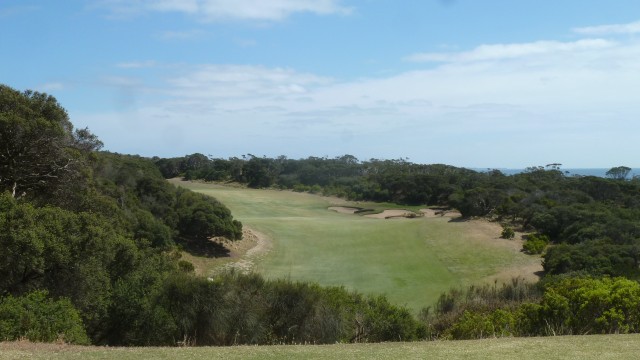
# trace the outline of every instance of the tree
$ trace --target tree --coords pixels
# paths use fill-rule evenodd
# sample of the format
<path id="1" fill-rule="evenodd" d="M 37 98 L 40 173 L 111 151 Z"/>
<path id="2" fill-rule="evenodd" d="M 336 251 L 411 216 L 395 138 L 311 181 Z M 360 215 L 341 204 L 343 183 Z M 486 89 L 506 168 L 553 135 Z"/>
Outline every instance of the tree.
<path id="1" fill-rule="evenodd" d="M 74 146 L 80 150 L 89 151 L 96 151 L 100 150 L 103 146 L 103 142 L 98 139 L 97 135 L 93 134 L 86 126 L 84 129 L 76 129 L 73 136 L 74 142 Z"/>
<path id="2" fill-rule="evenodd" d="M 203 195 L 180 189 L 177 193 L 177 198 L 176 211 L 178 215 L 178 222 L 177 226 L 181 236 L 194 240 L 205 241 L 214 236 L 223 236 L 229 239 L 234 240 L 242 238 L 242 224 L 238 221 L 233 219 L 229 210 L 222 204 L 213 198 Z"/>
<path id="3" fill-rule="evenodd" d="M 0 190 L 9 190 L 14 198 L 24 196 L 44 189 L 54 183 L 61 181 L 64 174 L 72 169 L 74 158 L 68 147 L 73 142 L 72 127 L 66 112 L 53 97 L 43 93 L 27 91 L 21 93 L 4 85 L 0 85 Z"/>
<path id="4" fill-rule="evenodd" d="M 612 168 L 606 172 L 606 176 L 613 179 L 620 180 L 625 180 L 629 174 L 631 170 L 631 168 L 624 166 L 618 166 Z"/>

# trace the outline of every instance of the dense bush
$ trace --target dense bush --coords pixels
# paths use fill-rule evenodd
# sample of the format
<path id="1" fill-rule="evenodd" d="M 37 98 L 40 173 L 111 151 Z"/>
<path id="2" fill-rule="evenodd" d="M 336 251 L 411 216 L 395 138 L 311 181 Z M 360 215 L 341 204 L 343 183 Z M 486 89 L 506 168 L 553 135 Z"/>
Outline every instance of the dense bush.
<path id="1" fill-rule="evenodd" d="M 549 243 L 549 239 L 547 235 L 533 234 L 529 234 L 523 246 L 523 250 L 529 254 L 541 254 L 545 249 Z"/>
<path id="2" fill-rule="evenodd" d="M 473 285 L 464 290 L 460 289 L 454 289 L 442 294 L 434 307 L 422 309 L 421 318 L 428 326 L 429 338 L 453 338 L 468 339 L 491 336 L 498 334 L 508 335 L 514 329 L 509 315 L 501 312 L 492 317 L 492 313 L 499 310 L 508 313 L 518 308 L 523 303 L 540 301 L 542 294 L 542 290 L 538 284 L 531 284 L 515 277 L 510 283 L 478 286 Z"/>
<path id="3" fill-rule="evenodd" d="M 0 300 L 0 341 L 12 341 L 22 339 L 27 339 L 33 342 L 51 342 L 58 341 L 75 344 L 88 344 L 89 340 L 83 326 L 80 316 L 77 311 L 68 299 L 63 299 L 54 300 L 49 297 L 46 291 L 35 291 L 20 297 L 6 296 Z"/>
<path id="4" fill-rule="evenodd" d="M 640 331 L 640 285 L 635 281 L 622 278 L 613 278 L 565 277 L 549 281 L 545 286 L 543 294 L 539 301 L 524 300 L 517 306 L 504 306 L 498 309 L 482 308 L 468 308 L 452 321 L 441 331 L 440 336 L 455 339 L 468 339 L 503 336 L 534 336 L 633 333 Z"/>
<path id="5" fill-rule="evenodd" d="M 138 273 L 119 282 L 114 289 L 114 300 L 111 311 L 114 315 L 110 328 L 110 343 L 120 345 L 226 345 L 249 344 L 325 344 L 339 342 L 407 341 L 425 338 L 425 329 L 406 309 L 392 305 L 383 297 L 369 297 L 337 287 L 322 287 L 316 284 L 298 283 L 281 280 L 268 281 L 255 274 L 224 273 L 208 279 L 185 273 L 175 273 L 162 279 L 143 273 Z"/>

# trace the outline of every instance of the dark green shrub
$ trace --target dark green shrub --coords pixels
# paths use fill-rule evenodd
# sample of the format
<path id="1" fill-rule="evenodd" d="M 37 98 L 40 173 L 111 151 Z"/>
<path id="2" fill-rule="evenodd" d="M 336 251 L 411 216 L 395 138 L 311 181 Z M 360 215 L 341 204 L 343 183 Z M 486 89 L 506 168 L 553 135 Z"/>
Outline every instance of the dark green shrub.
<path id="1" fill-rule="evenodd" d="M 504 226 L 502 231 L 501 234 L 501 238 L 506 239 L 513 239 L 515 236 L 515 232 L 512 227 L 508 226 Z"/>
<path id="2" fill-rule="evenodd" d="M 191 262 L 184 260 L 179 260 L 178 263 L 178 268 L 182 271 L 188 273 L 193 273 L 195 272 L 195 268 L 193 264 Z"/>
<path id="3" fill-rule="evenodd" d="M 34 342 L 47 342 L 62 341 L 74 344 L 89 344 L 89 339 L 85 331 L 79 314 L 70 301 L 64 298 L 56 300 L 49 298 L 46 291 L 36 291 L 20 297 L 8 296 L 0 300 L 0 339 L 4 341 L 12 341 L 24 338 Z"/>

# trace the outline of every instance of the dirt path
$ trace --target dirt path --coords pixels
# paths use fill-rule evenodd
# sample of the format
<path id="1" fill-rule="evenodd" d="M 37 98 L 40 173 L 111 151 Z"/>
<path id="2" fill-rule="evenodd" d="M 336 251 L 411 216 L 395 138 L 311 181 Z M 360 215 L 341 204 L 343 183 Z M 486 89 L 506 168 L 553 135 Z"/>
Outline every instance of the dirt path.
<path id="1" fill-rule="evenodd" d="M 264 234 L 245 226 L 243 233 L 243 240 L 256 245 L 249 248 L 243 253 L 236 253 L 234 257 L 238 259 L 238 260 L 228 263 L 220 267 L 219 271 L 225 271 L 233 269 L 240 272 L 245 273 L 251 272 L 254 269 L 256 261 L 260 260 L 265 255 L 272 249 L 272 240 Z"/>

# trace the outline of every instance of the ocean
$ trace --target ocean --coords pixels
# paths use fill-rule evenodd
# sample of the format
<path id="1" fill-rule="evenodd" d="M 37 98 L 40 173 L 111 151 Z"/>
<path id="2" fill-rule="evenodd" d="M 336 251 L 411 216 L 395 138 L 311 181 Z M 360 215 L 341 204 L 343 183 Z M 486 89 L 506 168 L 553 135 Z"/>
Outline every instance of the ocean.
<path id="1" fill-rule="evenodd" d="M 610 170 L 610 168 L 569 168 L 565 169 L 561 168 L 560 170 L 567 176 L 587 176 L 606 177 L 606 172 Z M 512 175 L 524 172 L 526 169 L 517 169 L 495 168 L 500 171 L 506 175 Z M 632 168 L 627 178 L 633 178 L 634 175 L 640 175 L 640 168 Z M 473 170 L 485 172 L 489 170 L 488 169 L 475 169 Z"/>

